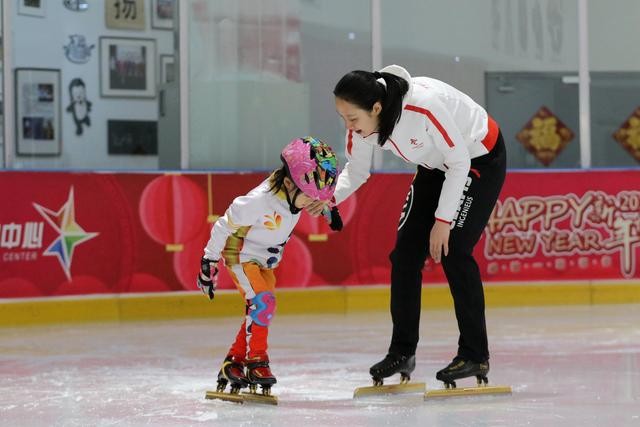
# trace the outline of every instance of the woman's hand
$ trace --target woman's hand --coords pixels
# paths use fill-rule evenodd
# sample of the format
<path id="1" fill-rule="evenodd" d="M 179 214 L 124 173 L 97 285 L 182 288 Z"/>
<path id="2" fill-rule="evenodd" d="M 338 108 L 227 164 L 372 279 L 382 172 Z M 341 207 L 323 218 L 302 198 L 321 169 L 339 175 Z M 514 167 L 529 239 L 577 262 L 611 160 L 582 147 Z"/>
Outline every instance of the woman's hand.
<path id="1" fill-rule="evenodd" d="M 313 201 L 312 203 L 308 205 L 305 209 L 311 216 L 316 217 L 320 215 L 328 204 L 328 201 Z"/>
<path id="2" fill-rule="evenodd" d="M 450 224 L 436 220 L 430 234 L 430 253 L 435 263 L 440 263 L 442 256 L 448 255 L 448 242 L 450 234 Z"/>

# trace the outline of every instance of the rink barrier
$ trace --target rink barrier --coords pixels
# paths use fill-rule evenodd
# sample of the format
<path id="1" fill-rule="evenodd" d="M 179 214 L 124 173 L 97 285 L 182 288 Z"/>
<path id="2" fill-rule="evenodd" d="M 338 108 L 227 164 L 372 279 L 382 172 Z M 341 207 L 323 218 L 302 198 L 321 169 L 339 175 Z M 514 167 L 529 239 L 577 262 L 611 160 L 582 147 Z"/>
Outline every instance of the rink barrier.
<path id="1" fill-rule="evenodd" d="M 96 322 L 118 322 L 240 316 L 244 315 L 244 302 L 235 291 L 219 291 L 212 303 L 199 292 L 185 292 L 137 294 L 117 294 L 93 296 L 10 299 L 0 300 L 0 326 L 4 327 L 46 324 Z M 640 282 L 632 281 L 586 282 L 544 283 L 494 283 L 485 285 L 486 307 L 544 306 L 640 303 Z M 282 289 L 276 291 L 278 302 L 277 315 L 297 314 L 348 313 L 388 310 L 389 301 L 389 286 L 353 286 L 349 287 L 328 287 L 297 289 Z M 452 302 L 447 285 L 430 285 L 423 288 L 422 305 L 423 309 L 443 309 L 452 307 Z"/>

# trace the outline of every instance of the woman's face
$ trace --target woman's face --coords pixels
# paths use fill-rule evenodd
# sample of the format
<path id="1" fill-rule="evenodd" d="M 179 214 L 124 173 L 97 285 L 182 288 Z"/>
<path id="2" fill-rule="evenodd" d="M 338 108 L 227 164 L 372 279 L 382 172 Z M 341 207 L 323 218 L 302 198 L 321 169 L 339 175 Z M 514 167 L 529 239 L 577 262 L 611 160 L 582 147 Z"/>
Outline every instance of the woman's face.
<path id="1" fill-rule="evenodd" d="M 380 102 L 376 102 L 373 106 L 371 111 L 364 110 L 357 106 L 338 97 L 335 97 L 336 110 L 345 122 L 345 127 L 359 134 L 364 137 L 366 137 L 378 130 L 379 122 L 379 115 L 382 109 Z"/>

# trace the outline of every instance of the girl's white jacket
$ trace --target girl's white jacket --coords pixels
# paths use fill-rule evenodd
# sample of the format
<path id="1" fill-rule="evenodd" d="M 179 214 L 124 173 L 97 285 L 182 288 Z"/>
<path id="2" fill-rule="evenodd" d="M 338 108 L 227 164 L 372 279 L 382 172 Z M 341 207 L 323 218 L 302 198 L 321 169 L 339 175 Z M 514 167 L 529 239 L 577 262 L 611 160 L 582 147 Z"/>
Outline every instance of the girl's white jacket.
<path id="1" fill-rule="evenodd" d="M 223 216 L 218 219 L 212 228 L 210 238 L 204 250 L 205 257 L 212 260 L 224 258 L 226 266 L 231 266 L 247 262 L 253 262 L 264 268 L 275 268 L 282 258 L 284 247 L 300 217 L 300 214 L 291 214 L 285 194 L 282 190 L 275 194 L 269 191 L 270 181 L 268 178 L 246 195 L 235 198 Z"/>
<path id="2" fill-rule="evenodd" d="M 444 170 L 445 178 L 435 216 L 438 220 L 448 222 L 452 221 L 461 198 L 470 168 L 470 160 L 488 153 L 494 146 L 498 133 L 498 126 L 482 107 L 465 94 L 451 86 L 434 78 L 420 77 L 412 78 L 404 68 L 396 65 L 390 65 L 379 71 L 390 73 L 401 77 L 409 83 L 409 88 L 403 99 L 403 108 L 401 116 L 390 137 L 382 147 L 377 144 L 378 133 L 362 136 L 350 130 L 346 131 L 346 150 L 347 164 L 338 179 L 334 197 L 337 204 L 343 201 L 369 179 L 373 152 L 376 148 L 389 151 L 406 162 L 432 169 Z"/>

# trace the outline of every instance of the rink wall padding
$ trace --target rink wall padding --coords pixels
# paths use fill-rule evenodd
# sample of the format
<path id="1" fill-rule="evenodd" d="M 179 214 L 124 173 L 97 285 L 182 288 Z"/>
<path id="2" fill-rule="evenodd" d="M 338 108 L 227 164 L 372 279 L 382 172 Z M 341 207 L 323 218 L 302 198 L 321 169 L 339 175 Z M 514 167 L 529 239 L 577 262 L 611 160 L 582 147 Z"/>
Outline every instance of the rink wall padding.
<path id="1" fill-rule="evenodd" d="M 122 320 L 227 315 L 219 303 L 213 312 L 194 294 L 196 272 L 213 223 L 236 197 L 244 194 L 266 177 L 267 173 L 89 173 L 0 171 L 0 312 L 3 318 L 32 316 L 36 324 L 43 319 Z M 509 172 L 502 194 L 474 253 L 487 287 L 487 299 L 493 305 L 613 303 L 638 301 L 640 241 L 640 170 L 602 170 L 594 171 L 555 171 Z M 385 309 L 389 302 L 385 287 L 371 289 L 370 284 L 388 284 L 390 275 L 389 253 L 393 247 L 398 220 L 413 175 L 409 174 L 374 174 L 356 193 L 339 206 L 345 226 L 341 233 L 332 232 L 322 218 L 313 218 L 303 212 L 276 273 L 281 312 L 343 311 Z M 439 307 L 450 302 L 442 268 L 428 259 L 422 272 L 427 306 Z M 220 270 L 219 290 L 233 294 L 234 286 L 225 269 Z M 462 200 L 455 224 L 462 224 L 473 201 Z"/>
<path id="2" fill-rule="evenodd" d="M 241 317 L 245 314 L 243 302 L 236 292 L 220 291 L 213 302 L 200 293 L 188 292 L 157 294 L 128 294 L 80 297 L 61 297 L 20 299 L 6 300 L 0 303 L 0 327 L 6 327 L 53 324 L 97 322 L 119 322 L 223 317 Z M 506 283 L 485 285 L 486 302 L 488 310 L 494 307 L 608 304 L 621 304 L 640 303 L 640 283 L 597 283 L 581 282 L 560 284 L 542 283 L 520 284 Z M 300 290 L 284 289 L 277 291 L 277 315 L 331 314 L 344 314 L 387 310 L 389 303 L 389 286 L 363 286 L 359 287 L 317 288 Z M 425 310 L 452 308 L 452 302 L 447 285 L 423 287 L 422 306 Z"/>

